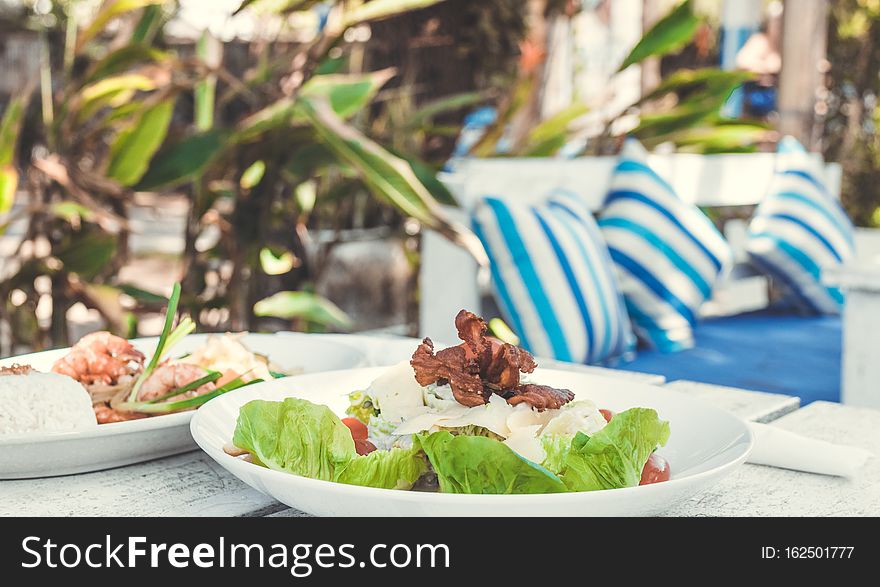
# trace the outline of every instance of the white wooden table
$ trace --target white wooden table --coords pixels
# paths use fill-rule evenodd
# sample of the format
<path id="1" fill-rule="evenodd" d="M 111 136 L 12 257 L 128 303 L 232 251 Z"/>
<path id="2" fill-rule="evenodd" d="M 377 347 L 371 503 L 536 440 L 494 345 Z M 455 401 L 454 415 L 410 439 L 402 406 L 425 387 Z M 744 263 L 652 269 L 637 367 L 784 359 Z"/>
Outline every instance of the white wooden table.
<path id="1" fill-rule="evenodd" d="M 843 313 L 843 355 L 841 393 L 841 401 L 846 404 L 880 408 L 880 255 L 822 274 L 826 283 L 843 288 L 846 292 L 846 302 Z"/>
<path id="2" fill-rule="evenodd" d="M 112 470 L 66 477 L 0 482 L 0 516 L 20 515 L 43 516 L 277 516 L 294 517 L 306 515 L 279 503 L 240 482 L 203 453 L 195 451 L 180 455 Z M 715 487 L 668 513 L 676 516 L 821 515 L 880 515 L 880 458 L 871 460 L 859 480 L 855 481 L 805 474 L 753 465 L 746 465 Z M 798 398 L 679 381 L 667 384 L 673 389 L 713 403 L 746 419 L 764 422 L 818 438 L 864 447 L 880 455 L 880 411 L 818 402 L 798 410 Z M 662 376 L 640 376 L 647 383 L 662 385 Z M 620 373 L 622 377 L 633 378 L 631 373 Z"/>

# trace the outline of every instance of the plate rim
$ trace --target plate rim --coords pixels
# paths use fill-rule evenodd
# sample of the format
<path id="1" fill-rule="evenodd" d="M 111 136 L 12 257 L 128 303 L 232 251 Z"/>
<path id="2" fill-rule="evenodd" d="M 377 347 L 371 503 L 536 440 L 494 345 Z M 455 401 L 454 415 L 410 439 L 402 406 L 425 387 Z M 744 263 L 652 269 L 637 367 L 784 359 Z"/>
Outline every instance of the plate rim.
<path id="1" fill-rule="evenodd" d="M 76 441 L 141 432 L 187 425 L 197 410 L 167 414 L 132 420 L 102 424 L 98 424 L 92 428 L 79 430 L 52 432 L 47 432 L 36 434 L 30 433 L 0 436 L 0 449 L 23 444 L 38 444 L 72 440 Z"/>
<path id="2" fill-rule="evenodd" d="M 636 492 L 643 496 L 688 484 L 726 473 L 742 465 L 754 449 L 755 437 L 753 430 L 746 421 L 734 414 L 698 398 L 691 398 L 674 390 L 653 386 L 659 392 L 681 398 L 716 412 L 740 425 L 747 441 L 736 458 L 705 471 L 655 484 L 601 490 L 557 493 L 513 494 L 458 494 L 377 488 L 327 481 L 274 470 L 247 462 L 227 454 L 223 450 L 208 443 L 198 428 L 207 413 L 195 412 L 190 423 L 190 433 L 201 450 L 226 469 L 236 474 L 231 468 L 248 467 L 242 474 L 252 471 L 258 476 L 268 475 L 270 479 L 281 480 L 295 478 L 297 482 L 314 485 L 316 490 L 347 488 L 353 491 L 365 491 L 378 497 L 391 494 L 407 501 L 426 501 L 430 503 L 447 503 L 453 500 L 474 499 L 501 501 L 521 501 L 538 497 L 558 501 L 592 499 L 586 496 L 604 496 L 612 493 L 616 496 L 624 497 Z M 294 379 L 322 376 L 331 373 L 338 375 L 357 371 L 380 370 L 388 367 L 363 367 L 326 372 L 297 375 L 283 379 L 289 383 Z M 536 371 L 552 372 L 568 376 L 597 378 L 614 380 L 613 377 L 548 368 L 540 368 Z M 222 399 L 221 395 L 207 402 L 203 408 Z M 632 382 L 640 386 L 649 386 L 649 384 Z M 259 386 L 255 385 L 249 392 L 254 392 Z"/>

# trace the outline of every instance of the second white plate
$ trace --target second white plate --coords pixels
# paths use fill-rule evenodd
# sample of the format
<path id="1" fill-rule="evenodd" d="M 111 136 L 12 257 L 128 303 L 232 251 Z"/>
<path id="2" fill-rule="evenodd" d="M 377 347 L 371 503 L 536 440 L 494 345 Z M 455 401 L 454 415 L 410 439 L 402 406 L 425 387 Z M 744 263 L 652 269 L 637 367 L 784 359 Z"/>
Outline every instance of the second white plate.
<path id="1" fill-rule="evenodd" d="M 189 425 L 194 413 L 190 411 L 138 420 L 101 425 L 90 431 L 9 437 L 0 437 L 0 448 L 5 456 L 0 461 L 0 479 L 14 479 L 57 476 L 112 468 L 185 452 L 197 448 L 190 433 Z M 310 373 L 363 366 L 367 364 L 365 356 L 359 349 L 334 337 L 296 333 L 248 334 L 241 340 L 250 350 L 266 356 L 285 371 Z M 2 359 L 0 366 L 7 366 L 14 363 L 29 364 L 39 371 L 48 372 L 55 361 L 66 354 L 69 349 L 61 349 Z M 202 344 L 208 334 L 196 334 L 186 337 L 174 350 L 174 354 L 190 352 Z M 133 345 L 150 357 L 157 342 L 157 337 L 132 340 Z"/>

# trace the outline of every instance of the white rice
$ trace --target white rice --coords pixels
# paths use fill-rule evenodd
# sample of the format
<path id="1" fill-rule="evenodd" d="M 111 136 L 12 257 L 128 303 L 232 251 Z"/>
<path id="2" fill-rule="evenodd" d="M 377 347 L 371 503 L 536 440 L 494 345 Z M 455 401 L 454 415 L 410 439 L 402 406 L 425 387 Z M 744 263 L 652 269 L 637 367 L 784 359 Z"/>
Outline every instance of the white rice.
<path id="1" fill-rule="evenodd" d="M 92 429 L 98 426 L 89 393 L 79 383 L 69 377 L 53 373 L 41 373 L 33 372 L 26 375 L 8 375 L 0 376 L 0 436 L 52 432 L 66 432 Z"/>

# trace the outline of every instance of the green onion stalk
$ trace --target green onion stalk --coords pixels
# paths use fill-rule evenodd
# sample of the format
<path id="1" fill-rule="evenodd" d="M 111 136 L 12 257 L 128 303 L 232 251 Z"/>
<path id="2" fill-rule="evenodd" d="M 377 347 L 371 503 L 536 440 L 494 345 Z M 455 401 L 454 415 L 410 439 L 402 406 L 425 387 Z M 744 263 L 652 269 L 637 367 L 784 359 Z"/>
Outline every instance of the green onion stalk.
<path id="1" fill-rule="evenodd" d="M 184 338 L 195 330 L 195 324 L 188 316 L 181 318 L 174 327 L 181 291 L 180 283 L 176 283 L 174 287 L 168 303 L 163 329 L 158 341 L 156 349 L 148 365 L 136 379 L 126 400 L 118 403 L 112 407 L 124 411 L 158 414 L 170 413 L 197 408 L 211 399 L 233 390 L 261 381 L 257 379 L 246 382 L 240 376 L 205 394 L 176 401 L 167 401 L 219 379 L 222 374 L 216 371 L 210 371 L 204 376 L 159 397 L 144 401 L 138 401 L 137 396 L 144 382 L 152 375 L 167 353 Z"/>

